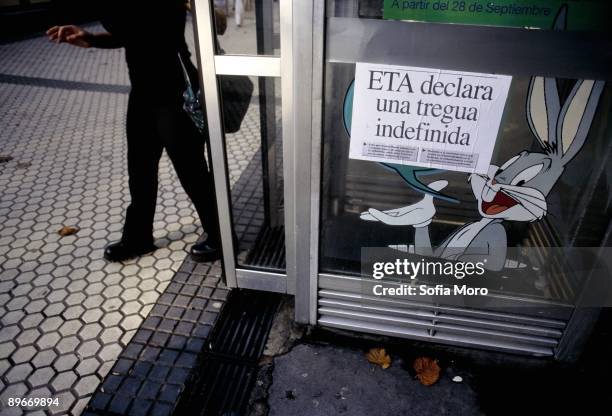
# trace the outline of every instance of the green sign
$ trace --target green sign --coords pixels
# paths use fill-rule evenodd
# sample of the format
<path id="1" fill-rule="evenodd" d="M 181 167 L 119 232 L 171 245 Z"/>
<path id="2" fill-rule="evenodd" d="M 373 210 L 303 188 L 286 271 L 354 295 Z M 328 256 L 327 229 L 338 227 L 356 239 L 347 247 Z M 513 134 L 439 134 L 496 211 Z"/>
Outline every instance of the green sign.
<path id="1" fill-rule="evenodd" d="M 557 0 L 408 0 L 384 0 L 384 12 L 382 16 L 386 19 L 422 21 L 428 22 L 517 27 L 547 29 L 551 29 L 556 16 L 564 5 L 567 7 L 567 30 L 593 30 L 606 29 L 610 24 L 610 11 L 609 2 Z"/>

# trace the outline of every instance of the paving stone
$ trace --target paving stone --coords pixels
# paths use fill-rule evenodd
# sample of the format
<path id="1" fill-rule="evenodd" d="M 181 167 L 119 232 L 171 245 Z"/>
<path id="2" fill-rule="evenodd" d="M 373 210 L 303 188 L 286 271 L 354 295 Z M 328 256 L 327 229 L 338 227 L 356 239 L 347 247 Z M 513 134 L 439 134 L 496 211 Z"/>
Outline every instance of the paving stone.
<path id="1" fill-rule="evenodd" d="M 110 361 L 118 357 L 122 350 L 122 349 L 121 345 L 117 344 L 112 344 L 105 346 L 98 352 L 98 356 L 101 360 L 106 361 Z"/>
<path id="2" fill-rule="evenodd" d="M 132 315 L 124 318 L 120 323 L 120 327 L 125 330 L 131 330 L 136 329 L 139 327 L 143 320 L 139 315 Z"/>
<path id="3" fill-rule="evenodd" d="M 85 358 L 80 360 L 75 370 L 77 374 L 81 377 L 95 373 L 99 366 L 99 360 L 94 357 L 89 358 Z"/>
<path id="4" fill-rule="evenodd" d="M 195 365 L 197 356 L 196 354 L 186 352 L 182 352 L 184 353 L 181 353 L 176 362 L 177 367 L 182 367 L 191 368 Z"/>
<path id="5" fill-rule="evenodd" d="M 19 323 L 25 316 L 25 313 L 22 311 L 12 311 L 7 313 L 2 317 L 1 321 L 2 325 L 11 325 Z"/>
<path id="6" fill-rule="evenodd" d="M 99 379 L 93 375 L 81 377 L 73 388 L 75 392 L 80 396 L 78 397 L 83 397 L 90 394 L 94 392 L 99 383 Z"/>
<path id="7" fill-rule="evenodd" d="M 147 381 L 142 383 L 142 387 L 138 393 L 138 398 L 146 400 L 149 399 L 155 399 L 163 384 L 152 381 Z"/>
<path id="8" fill-rule="evenodd" d="M 28 389 L 27 385 L 23 382 L 19 382 L 12 384 L 8 385 L 0 394 L 0 402 L 6 403 L 7 399 L 11 397 L 15 398 L 16 397 L 25 397 L 24 395 L 27 393 Z"/>
<path id="9" fill-rule="evenodd" d="M 35 345 L 42 350 L 54 347 L 60 342 L 61 338 L 60 334 L 57 332 L 52 332 L 43 335 L 37 340 Z"/>
<path id="10" fill-rule="evenodd" d="M 97 409 L 105 409 L 109 405 L 110 401 L 113 396 L 109 394 L 102 392 L 99 393 L 93 396 L 89 404 L 92 408 Z M 90 415 L 94 415 L 97 413 L 91 412 Z"/>
<path id="11" fill-rule="evenodd" d="M 66 305 L 60 302 L 56 302 L 58 303 L 53 303 L 44 308 L 43 313 L 47 316 L 58 316 L 62 314 L 66 309 Z"/>
<path id="12" fill-rule="evenodd" d="M 48 332 L 57 330 L 62 324 L 63 324 L 64 320 L 58 317 L 47 317 L 40 325 L 40 329 L 44 332 Z"/>
<path id="13" fill-rule="evenodd" d="M 53 367 L 56 371 L 61 372 L 74 369 L 79 361 L 79 357 L 75 354 L 71 353 L 72 354 L 66 354 L 62 355 L 53 363 Z"/>
<path id="14" fill-rule="evenodd" d="M 172 412 L 173 406 L 166 404 L 158 402 L 156 402 L 150 414 L 154 416 L 167 416 L 171 414 Z"/>
<path id="15" fill-rule="evenodd" d="M 61 354 L 67 354 L 75 351 L 76 347 L 79 345 L 80 341 L 76 336 L 66 336 L 61 339 L 58 343 L 56 347 L 57 351 Z"/>
<path id="16" fill-rule="evenodd" d="M 76 402 L 71 409 L 71 413 L 76 415 L 80 415 L 85 410 L 88 403 L 90 399 L 90 396 L 83 396 L 83 398 L 77 400 Z"/>
<path id="17" fill-rule="evenodd" d="M 40 351 L 32 358 L 31 362 L 34 367 L 38 368 L 46 366 L 50 366 L 55 360 L 57 357 L 57 353 L 51 349 Z"/>
<path id="18" fill-rule="evenodd" d="M 58 398 L 59 406 L 53 408 L 53 411 L 59 413 L 65 412 L 73 406 L 76 401 L 74 394 L 70 391 L 64 391 L 53 396 Z M 66 376 L 64 382 L 68 382 L 68 376 Z M 72 383 L 73 384 L 76 379 L 74 379 Z M 71 376 L 69 380 L 72 380 Z"/>
<path id="19" fill-rule="evenodd" d="M 23 363 L 14 366 L 8 370 L 4 376 L 5 380 L 10 384 L 19 382 L 24 380 L 32 373 L 33 369 L 30 363 Z"/>
<path id="20" fill-rule="evenodd" d="M 104 329 L 101 333 L 99 337 L 103 344 L 106 344 L 117 343 L 123 334 L 123 331 L 119 328 L 115 327 L 111 327 L 111 328 Z"/>
<path id="21" fill-rule="evenodd" d="M 116 395 L 111 401 L 108 406 L 108 410 L 117 414 L 126 414 L 129 408 L 132 401 L 129 397 L 124 396 L 120 395 Z"/>
<path id="22" fill-rule="evenodd" d="M 56 391 L 61 391 L 70 388 L 74 385 L 78 378 L 77 374 L 73 371 L 63 371 L 65 372 L 58 373 L 51 382 L 50 386 Z"/>
<path id="23" fill-rule="evenodd" d="M 170 337 L 170 334 L 161 332 L 155 332 L 148 342 L 150 345 L 158 347 L 164 347 L 168 341 Z"/>
<path id="24" fill-rule="evenodd" d="M 15 364 L 19 364 L 24 363 L 29 361 L 33 358 L 37 351 L 33 346 L 25 346 L 27 347 L 22 347 L 18 349 L 12 354 L 11 358 Z"/>
<path id="25" fill-rule="evenodd" d="M 130 409 L 129 412 L 130 415 L 138 416 L 142 416 L 147 415 L 149 411 L 152 407 L 154 402 L 151 400 L 147 400 L 137 399 L 139 400 L 134 400 Z"/>
<path id="26" fill-rule="evenodd" d="M 1 344 L 0 345 L 0 360 L 3 359 L 8 358 L 17 348 L 13 342 L 9 341 L 10 342 L 5 342 Z"/>
<path id="27" fill-rule="evenodd" d="M 86 340 L 92 339 L 98 337 L 101 332 L 103 328 L 100 324 L 96 323 L 91 323 L 85 325 L 79 330 L 78 335 L 81 339 Z"/>
<path id="28" fill-rule="evenodd" d="M 117 312 L 109 312 L 111 313 L 106 313 L 101 319 L 102 324 L 106 327 L 108 328 L 109 327 L 118 326 L 119 322 L 123 319 L 123 315 L 121 313 Z"/>
<path id="29" fill-rule="evenodd" d="M 77 334 L 80 329 L 83 325 L 83 323 L 79 320 L 74 319 L 76 320 L 73 320 L 65 321 L 60 327 L 58 331 L 62 336 L 75 335 Z"/>
<path id="30" fill-rule="evenodd" d="M 88 357 L 96 355 L 101 348 L 101 344 L 96 340 L 91 340 L 82 343 L 77 349 L 77 354 L 81 357 Z"/>
<path id="31" fill-rule="evenodd" d="M 80 318 L 83 314 L 85 311 L 84 307 L 80 305 L 76 305 L 66 308 L 62 313 L 62 317 L 67 320 L 76 319 Z"/>
<path id="32" fill-rule="evenodd" d="M 33 372 L 28 378 L 28 382 L 34 387 L 46 386 L 55 375 L 56 373 L 54 369 L 50 367 L 42 367 Z"/>
<path id="33" fill-rule="evenodd" d="M 165 384 L 161 389 L 158 399 L 162 401 L 166 401 L 174 405 L 177 401 L 182 390 L 180 385 L 169 384 Z"/>

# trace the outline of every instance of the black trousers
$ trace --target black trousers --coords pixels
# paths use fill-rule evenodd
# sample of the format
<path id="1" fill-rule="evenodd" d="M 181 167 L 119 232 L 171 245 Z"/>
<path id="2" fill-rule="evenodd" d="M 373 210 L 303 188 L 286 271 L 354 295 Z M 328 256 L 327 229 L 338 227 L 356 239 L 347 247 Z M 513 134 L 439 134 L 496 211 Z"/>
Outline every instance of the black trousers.
<path id="1" fill-rule="evenodd" d="M 174 167 L 180 182 L 195 207 L 204 228 L 211 242 L 217 242 L 219 234 L 217 211 L 212 176 L 209 172 L 204 153 L 204 140 L 182 108 L 179 100 L 151 100 L 150 96 L 132 90 L 129 97 L 127 118 L 128 171 L 131 202 L 127 210 L 126 219 L 123 231 L 123 241 L 135 244 L 149 244 L 153 242 L 153 225 L 158 189 L 158 165 L 164 148 Z"/>

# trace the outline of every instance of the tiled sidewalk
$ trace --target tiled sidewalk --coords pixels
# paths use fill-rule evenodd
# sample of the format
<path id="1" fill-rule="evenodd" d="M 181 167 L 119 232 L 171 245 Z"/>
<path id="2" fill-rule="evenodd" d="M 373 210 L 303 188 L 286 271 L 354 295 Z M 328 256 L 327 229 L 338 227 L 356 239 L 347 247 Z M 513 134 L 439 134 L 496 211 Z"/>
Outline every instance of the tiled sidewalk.
<path id="1" fill-rule="evenodd" d="M 155 225 L 156 244 L 163 247 L 151 255 L 121 264 L 109 264 L 102 259 L 102 249 L 108 242 L 119 238 L 125 209 L 128 202 L 124 126 L 128 86 L 122 50 L 87 50 L 49 44 L 43 37 L 0 46 L 0 154 L 14 158 L 0 165 L 0 398 L 1 415 L 20 414 L 21 409 L 4 407 L 9 397 L 57 397 L 61 403 L 48 414 L 80 414 L 91 396 L 143 322 L 185 258 L 189 245 L 197 239 L 200 229 L 194 210 L 179 184 L 169 160 L 164 156 L 160 164 L 160 187 Z M 240 135 L 228 136 L 231 182 L 235 182 L 259 147 L 259 117 L 256 107 L 251 107 Z M 63 226 L 78 226 L 77 234 L 60 238 L 57 232 Z"/>
<path id="2" fill-rule="evenodd" d="M 123 351 L 107 376 L 91 398 L 86 412 L 87 416 L 111 414 L 116 414 L 168 416 L 174 412 L 188 386 L 189 380 L 198 378 L 194 371 L 201 370 L 195 363 L 203 358 L 209 339 L 230 292 L 221 281 L 221 271 L 220 262 L 210 263 L 194 263 L 190 258 L 186 258 L 179 270 L 173 277 L 163 294 L 158 299 L 149 315 Z M 263 181 L 259 151 L 250 161 L 232 188 L 232 205 L 237 237 L 241 248 L 238 259 L 243 259 L 256 238 L 263 224 Z"/>

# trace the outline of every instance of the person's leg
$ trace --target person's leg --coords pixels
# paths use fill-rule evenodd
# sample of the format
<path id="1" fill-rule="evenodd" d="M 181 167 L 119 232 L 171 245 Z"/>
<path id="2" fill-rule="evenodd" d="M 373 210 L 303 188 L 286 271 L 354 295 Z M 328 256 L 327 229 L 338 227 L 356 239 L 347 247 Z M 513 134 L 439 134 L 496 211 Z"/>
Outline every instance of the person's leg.
<path id="1" fill-rule="evenodd" d="M 126 215 L 126 220 L 123 233 L 123 240 L 147 243 L 153 243 L 153 223 L 156 205 L 158 186 L 158 168 L 163 148 L 163 144 L 156 131 L 152 112 L 144 99 L 135 95 L 131 95 L 128 108 L 127 121 L 127 151 L 129 182 L 129 187 L 131 199 Z"/>
<path id="2" fill-rule="evenodd" d="M 191 121 L 182 109 L 165 108 L 156 112 L 156 117 L 158 131 L 166 151 L 172 162 L 180 182 L 193 204 L 201 221 L 204 230 L 208 235 L 206 242 L 211 248 L 216 250 L 219 246 L 219 234 L 217 210 L 212 176 L 208 170 L 204 152 L 205 138 L 200 135 Z"/>
<path id="3" fill-rule="evenodd" d="M 158 166 L 163 148 L 152 119 L 154 114 L 147 107 L 146 100 L 132 92 L 129 98 L 126 129 L 127 137 L 127 156 L 130 194 L 131 198 L 130 204 L 127 209 L 125 222 L 121 241 L 107 246 L 105 256 L 109 261 L 121 261 L 153 250 L 153 222 L 155 210 L 158 184 Z"/>
<path id="4" fill-rule="evenodd" d="M 242 16 L 244 12 L 244 9 L 242 0 L 235 0 L 235 23 L 239 28 L 242 24 Z"/>

